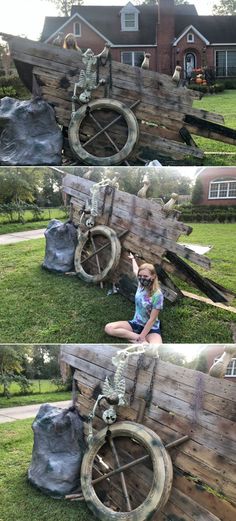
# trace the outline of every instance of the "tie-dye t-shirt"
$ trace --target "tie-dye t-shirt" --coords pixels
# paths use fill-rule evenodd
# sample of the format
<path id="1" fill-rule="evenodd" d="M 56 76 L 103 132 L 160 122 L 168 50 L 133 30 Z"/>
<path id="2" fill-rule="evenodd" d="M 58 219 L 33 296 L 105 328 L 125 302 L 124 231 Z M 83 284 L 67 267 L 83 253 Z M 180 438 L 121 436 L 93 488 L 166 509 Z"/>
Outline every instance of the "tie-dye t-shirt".
<path id="1" fill-rule="evenodd" d="M 152 295 L 150 297 L 148 291 L 144 288 L 138 287 L 135 297 L 135 314 L 132 320 L 143 326 L 146 324 L 150 317 L 151 313 L 153 309 L 159 310 L 163 308 L 163 293 L 159 289 Z M 152 327 L 160 327 L 160 321 L 161 320 L 157 319 Z"/>

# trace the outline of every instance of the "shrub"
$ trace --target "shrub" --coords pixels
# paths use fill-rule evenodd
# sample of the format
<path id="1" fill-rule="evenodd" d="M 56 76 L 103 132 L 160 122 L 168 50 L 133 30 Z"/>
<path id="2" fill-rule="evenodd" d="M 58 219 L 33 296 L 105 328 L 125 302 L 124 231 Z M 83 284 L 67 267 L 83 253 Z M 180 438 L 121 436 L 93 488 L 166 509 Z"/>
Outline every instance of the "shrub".
<path id="1" fill-rule="evenodd" d="M 71 391 L 72 389 L 72 379 L 71 375 L 69 376 L 68 376 L 65 382 L 64 382 L 62 378 L 58 377 L 58 378 L 51 379 L 51 383 L 55 385 L 57 388 L 57 390 L 58 392 L 63 391 Z"/>
<path id="2" fill-rule="evenodd" d="M 207 94 L 209 90 L 207 85 L 197 84 L 190 84 L 188 88 L 191 88 L 189 89 L 196 91 L 204 93 L 202 94 Z"/>
<path id="3" fill-rule="evenodd" d="M 9 97 L 13 97 L 13 99 L 16 95 L 16 90 L 11 86 L 7 86 L 5 87 L 0 87 L 0 98 Z"/>
<path id="4" fill-rule="evenodd" d="M 203 84 L 197 85 L 199 84 L 190 84 L 189 88 L 196 91 L 200 92 L 204 94 L 211 94 L 223 92 L 225 89 L 225 85 L 223 82 L 219 82 L 212 85 L 207 85 Z"/>
<path id="5" fill-rule="evenodd" d="M 231 223 L 235 222 L 236 218 L 236 206 L 229 207 L 215 206 L 216 205 L 208 206 L 204 206 L 192 205 L 192 207 L 186 207 L 182 206 L 178 208 L 181 212 L 181 219 L 185 222 L 214 222 L 227 223 L 227 222 Z"/>
<path id="6" fill-rule="evenodd" d="M 235 79 L 231 78 L 233 79 L 228 79 L 224 80 L 224 85 L 225 89 L 236 89 L 236 79 Z"/>
<path id="7" fill-rule="evenodd" d="M 0 94 L 0 97 L 8 96 L 12 97 L 16 97 L 18 99 L 29 99 L 31 98 L 31 94 L 28 90 L 23 84 L 18 76 L 9 76 L 7 77 L 4 76 L 0 77 L 0 93 L 2 88 L 4 92 L 7 88 L 11 90 L 6 93 L 2 96 Z"/>
<path id="8" fill-rule="evenodd" d="M 225 90 L 225 86 L 224 83 L 216 83 L 214 86 L 214 92 L 217 93 L 223 92 Z"/>

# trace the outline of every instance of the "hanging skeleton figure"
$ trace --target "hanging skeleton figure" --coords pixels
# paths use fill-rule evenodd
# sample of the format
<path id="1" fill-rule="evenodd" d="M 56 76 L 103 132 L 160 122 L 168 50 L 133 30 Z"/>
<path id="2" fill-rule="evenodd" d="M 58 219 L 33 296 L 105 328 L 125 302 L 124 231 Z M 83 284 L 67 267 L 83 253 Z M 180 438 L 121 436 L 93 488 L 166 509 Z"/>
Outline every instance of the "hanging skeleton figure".
<path id="1" fill-rule="evenodd" d="M 91 49 L 87 49 L 83 55 L 82 60 L 86 67 L 86 70 L 81 70 L 79 78 L 79 82 L 75 83 L 73 95 L 72 100 L 72 113 L 75 112 L 75 101 L 78 101 L 77 94 L 77 88 L 83 89 L 83 92 L 80 94 L 79 99 L 81 103 L 87 103 L 91 100 L 92 92 L 101 85 L 105 85 L 106 82 L 104 78 L 97 81 L 97 71 L 93 69 L 99 59 L 104 66 L 109 56 L 110 47 L 107 43 L 102 51 L 99 55 L 95 55 Z"/>
<path id="2" fill-rule="evenodd" d="M 116 356 L 112 358 L 112 362 L 116 369 L 113 379 L 106 377 L 102 387 L 102 394 L 99 395 L 89 416 L 89 430 L 87 440 L 88 444 L 92 445 L 93 439 L 93 420 L 95 416 L 96 410 L 102 400 L 105 399 L 109 405 L 109 408 L 104 410 L 102 417 L 104 422 L 108 425 L 113 424 L 117 418 L 116 407 L 127 406 L 127 401 L 125 397 L 126 385 L 124 375 L 123 377 L 124 370 L 128 362 L 130 356 L 145 354 L 154 358 L 158 358 L 158 351 L 159 345 L 153 345 L 144 343 L 142 344 L 135 344 L 117 352 Z"/>

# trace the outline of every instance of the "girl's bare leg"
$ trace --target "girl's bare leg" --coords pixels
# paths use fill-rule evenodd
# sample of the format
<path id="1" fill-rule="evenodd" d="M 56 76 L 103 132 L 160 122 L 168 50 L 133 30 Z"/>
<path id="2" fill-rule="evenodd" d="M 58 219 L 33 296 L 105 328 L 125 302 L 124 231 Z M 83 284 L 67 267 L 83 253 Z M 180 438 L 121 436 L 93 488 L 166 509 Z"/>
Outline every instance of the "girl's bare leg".
<path id="1" fill-rule="evenodd" d="M 128 322 L 126 321 L 117 321 L 119 322 L 114 322 L 106 324 L 105 329 L 105 331 L 108 335 L 120 338 L 124 338 L 132 342 L 138 341 L 137 340 L 139 335 L 133 332 L 132 328 Z"/>

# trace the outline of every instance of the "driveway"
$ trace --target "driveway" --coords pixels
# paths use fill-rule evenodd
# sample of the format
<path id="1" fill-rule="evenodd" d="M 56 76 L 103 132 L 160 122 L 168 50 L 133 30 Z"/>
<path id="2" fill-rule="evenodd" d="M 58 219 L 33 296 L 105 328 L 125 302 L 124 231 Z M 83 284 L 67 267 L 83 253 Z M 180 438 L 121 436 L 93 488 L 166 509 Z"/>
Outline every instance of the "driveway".
<path id="1" fill-rule="evenodd" d="M 34 239 L 43 238 L 45 229 L 39 229 L 37 230 L 32 230 L 28 231 L 20 232 L 5 234 L 0 235 L 0 245 L 5 245 Z"/>
<path id="2" fill-rule="evenodd" d="M 37 404 L 35 405 L 19 406 L 7 408 L 0 408 L 0 423 L 5 423 L 17 420 L 22 419 L 34 418 L 36 415 L 39 409 L 42 404 Z M 60 402 L 55 402 L 49 404 L 63 409 L 70 407 L 72 403 L 71 401 L 70 401 L 58 401 Z"/>

